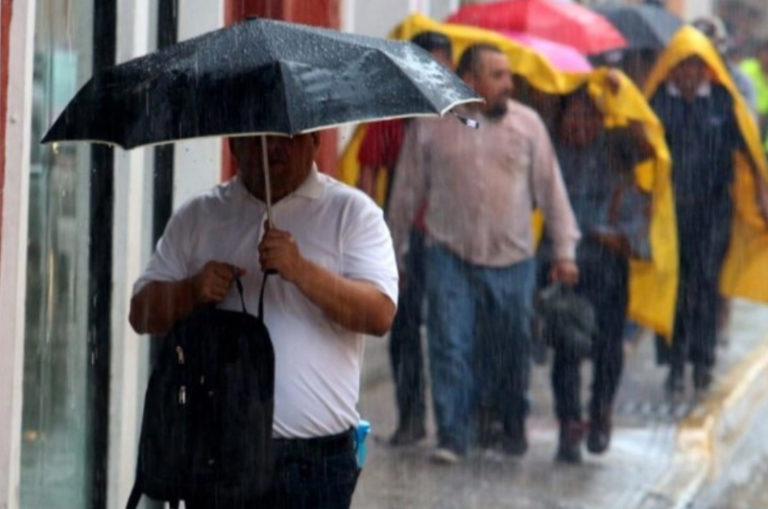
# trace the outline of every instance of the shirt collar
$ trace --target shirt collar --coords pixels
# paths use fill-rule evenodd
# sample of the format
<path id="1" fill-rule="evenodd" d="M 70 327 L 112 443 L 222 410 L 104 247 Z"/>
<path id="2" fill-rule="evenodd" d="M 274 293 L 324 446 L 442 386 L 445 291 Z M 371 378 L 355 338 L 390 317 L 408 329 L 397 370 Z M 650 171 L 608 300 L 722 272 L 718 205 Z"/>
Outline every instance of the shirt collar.
<path id="1" fill-rule="evenodd" d="M 313 162 L 312 167 L 305 181 L 293 192 L 283 199 L 287 199 L 293 196 L 300 196 L 311 199 L 317 199 L 321 197 L 323 189 L 323 184 L 317 165 Z M 243 183 L 239 174 L 234 177 L 238 189 L 248 197 L 261 203 L 264 203 L 249 192 Z"/>
<path id="2" fill-rule="evenodd" d="M 312 167 L 309 174 L 305 180 L 292 194 L 295 195 L 305 197 L 311 199 L 318 199 L 322 194 L 323 188 L 323 184 L 316 164 L 313 162 Z"/>
<path id="3" fill-rule="evenodd" d="M 696 93 L 696 97 L 709 97 L 711 94 L 712 88 L 710 80 L 706 80 L 701 83 L 697 89 Z M 666 85 L 667 91 L 671 96 L 676 97 L 681 97 L 682 93 L 676 85 L 670 81 L 667 81 Z"/>

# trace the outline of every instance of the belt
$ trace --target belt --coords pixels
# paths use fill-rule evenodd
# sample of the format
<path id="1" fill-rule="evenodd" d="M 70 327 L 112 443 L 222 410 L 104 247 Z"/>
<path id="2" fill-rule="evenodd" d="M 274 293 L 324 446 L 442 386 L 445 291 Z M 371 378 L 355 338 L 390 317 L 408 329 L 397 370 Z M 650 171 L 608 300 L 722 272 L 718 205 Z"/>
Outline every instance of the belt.
<path id="1" fill-rule="evenodd" d="M 272 442 L 276 453 L 307 452 L 311 452 L 323 455 L 332 455 L 354 451 L 354 429 L 350 429 L 339 434 L 320 437 L 306 438 L 274 438 Z"/>

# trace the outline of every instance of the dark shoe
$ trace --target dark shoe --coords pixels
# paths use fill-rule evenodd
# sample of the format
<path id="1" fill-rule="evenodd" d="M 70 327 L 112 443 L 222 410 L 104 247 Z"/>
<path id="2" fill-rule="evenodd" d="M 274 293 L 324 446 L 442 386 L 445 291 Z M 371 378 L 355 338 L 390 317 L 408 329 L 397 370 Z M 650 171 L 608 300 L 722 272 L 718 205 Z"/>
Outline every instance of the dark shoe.
<path id="1" fill-rule="evenodd" d="M 571 464 L 578 464 L 582 462 L 581 445 L 583 438 L 584 427 L 582 421 L 575 419 L 568 419 L 570 420 L 561 421 L 560 425 L 559 442 L 557 453 L 555 459 L 558 461 Z"/>
<path id="2" fill-rule="evenodd" d="M 594 413 L 591 417 L 587 439 L 587 448 L 590 453 L 595 454 L 602 454 L 607 450 L 610 444 L 611 434 L 611 409 L 604 409 Z"/>
<path id="3" fill-rule="evenodd" d="M 713 379 L 712 375 L 711 370 L 708 366 L 702 365 L 694 365 L 693 376 L 693 381 L 694 387 L 696 391 L 705 391 L 709 389 L 712 383 Z"/>
<path id="4" fill-rule="evenodd" d="M 476 440 L 477 446 L 483 449 L 488 449 L 493 447 L 498 441 L 499 437 L 491 411 L 486 407 L 480 406 L 477 410 L 477 427 Z"/>
<path id="5" fill-rule="evenodd" d="M 507 454 L 515 456 L 522 456 L 527 452 L 528 446 L 524 422 L 518 422 L 504 430 L 504 434 L 501 438 L 501 449 Z"/>
<path id="6" fill-rule="evenodd" d="M 426 437 L 426 431 L 424 425 L 399 426 L 397 429 L 389 439 L 389 444 L 392 446 L 406 446 L 415 444 Z"/>
<path id="7" fill-rule="evenodd" d="M 684 377 L 683 368 L 670 367 L 670 369 L 665 385 L 666 391 L 671 395 L 678 395 L 683 393 L 685 389 Z"/>

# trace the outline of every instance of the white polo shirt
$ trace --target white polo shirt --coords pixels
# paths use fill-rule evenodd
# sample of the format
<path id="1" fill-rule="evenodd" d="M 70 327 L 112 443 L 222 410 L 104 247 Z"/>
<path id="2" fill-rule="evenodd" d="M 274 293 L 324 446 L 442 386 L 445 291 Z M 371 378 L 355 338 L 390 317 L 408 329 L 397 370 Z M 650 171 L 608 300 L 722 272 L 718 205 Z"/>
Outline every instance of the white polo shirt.
<path id="1" fill-rule="evenodd" d="M 363 354 L 363 335 L 352 332 L 333 322 L 294 286 L 276 275 L 268 278 L 265 294 L 264 317 L 274 345 L 276 362 L 275 399 L 273 434 L 278 437 L 303 438 L 336 434 L 357 425 L 359 418 L 356 408 Z M 363 193 L 320 173 L 314 166 L 309 176 L 299 188 L 272 206 L 275 227 L 290 232 L 304 257 L 348 278 L 370 282 L 396 303 L 398 291 L 398 277 L 391 237 L 380 208 Z M 266 205 L 248 192 L 239 178 L 235 177 L 186 203 L 172 216 L 144 273 L 134 285 L 134 294 L 150 281 L 178 281 L 194 275 L 210 260 L 231 263 L 248 271 L 243 278 L 247 310 L 255 315 L 262 277 L 258 249 L 266 216 Z M 221 308 L 235 310 L 241 309 L 235 286 L 220 304 Z"/>

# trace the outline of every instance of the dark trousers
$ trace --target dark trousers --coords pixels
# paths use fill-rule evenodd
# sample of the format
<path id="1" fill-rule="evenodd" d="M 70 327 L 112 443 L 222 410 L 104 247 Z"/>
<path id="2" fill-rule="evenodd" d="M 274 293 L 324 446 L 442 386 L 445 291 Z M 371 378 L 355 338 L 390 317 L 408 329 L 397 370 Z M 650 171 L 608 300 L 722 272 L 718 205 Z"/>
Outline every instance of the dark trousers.
<path id="1" fill-rule="evenodd" d="M 399 415 L 399 427 L 405 428 L 424 425 L 425 417 L 425 388 L 424 365 L 420 332 L 420 328 L 423 322 L 423 308 L 426 281 L 425 260 L 424 233 L 415 228 L 411 231 L 405 269 L 407 281 L 405 289 L 400 295 L 397 312 L 391 330 L 389 348 L 391 364 L 395 385 L 395 394 Z"/>
<path id="2" fill-rule="evenodd" d="M 660 358 L 662 362 L 668 362 L 674 369 L 682 371 L 687 359 L 695 365 L 711 367 L 715 364 L 718 308 L 720 299 L 719 288 L 720 269 L 727 251 L 730 235 L 730 207 L 721 207 L 726 210 L 711 219 L 701 218 L 701 210 L 691 210 L 678 204 L 679 265 L 679 283 L 672 346 L 661 345 Z"/>
<path id="3" fill-rule="evenodd" d="M 580 280 L 574 291 L 590 301 L 594 308 L 599 332 L 592 349 L 593 374 L 591 392 L 590 413 L 593 417 L 600 412 L 609 411 L 618 388 L 623 367 L 623 336 L 628 300 L 628 262 L 625 258 L 596 243 L 585 240 L 579 248 L 578 262 L 580 273 Z M 580 361 L 566 352 L 555 350 L 551 373 L 551 380 L 555 401 L 555 412 L 559 420 L 581 419 L 582 415 Z M 539 280 L 546 277 L 544 272 Z"/>
<path id="4" fill-rule="evenodd" d="M 206 500 L 186 501 L 186 507 L 192 509 L 349 509 L 360 470 L 357 465 L 354 448 L 353 431 L 337 435 L 310 439 L 277 439 L 273 441 L 273 451 L 275 464 L 271 490 L 257 500 L 245 500 L 211 496 Z"/>

